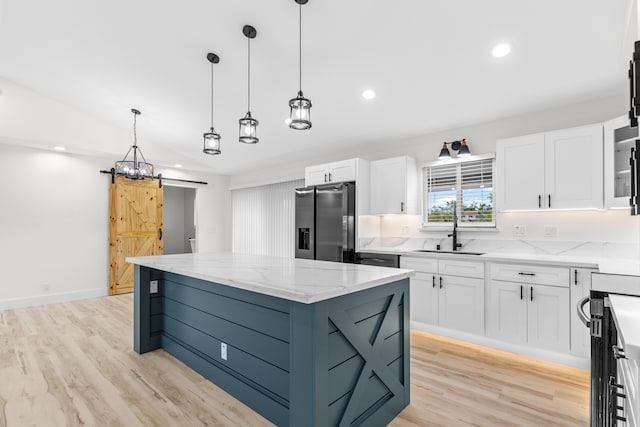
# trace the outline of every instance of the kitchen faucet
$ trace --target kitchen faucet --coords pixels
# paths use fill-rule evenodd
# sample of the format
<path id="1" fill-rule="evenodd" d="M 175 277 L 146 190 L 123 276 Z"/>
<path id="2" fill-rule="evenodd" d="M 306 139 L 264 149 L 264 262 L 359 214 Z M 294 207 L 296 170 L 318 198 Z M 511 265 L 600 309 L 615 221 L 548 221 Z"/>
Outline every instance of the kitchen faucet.
<path id="1" fill-rule="evenodd" d="M 457 215 L 456 202 L 454 199 L 453 204 L 453 230 L 451 234 L 448 234 L 448 237 L 452 237 L 453 242 L 452 243 L 452 250 L 455 251 L 463 245 L 457 241 Z"/>

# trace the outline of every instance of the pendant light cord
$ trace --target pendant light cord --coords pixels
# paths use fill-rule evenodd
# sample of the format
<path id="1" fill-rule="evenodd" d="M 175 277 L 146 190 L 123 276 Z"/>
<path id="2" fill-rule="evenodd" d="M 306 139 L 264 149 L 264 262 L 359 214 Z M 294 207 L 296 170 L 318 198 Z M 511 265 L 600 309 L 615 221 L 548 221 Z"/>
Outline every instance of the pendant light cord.
<path id="1" fill-rule="evenodd" d="M 248 106 L 247 111 L 250 112 L 250 95 L 251 89 L 250 82 L 251 82 L 250 78 L 251 62 L 250 45 L 250 42 L 251 38 L 247 37 L 248 43 L 248 98 L 247 102 Z"/>
<path id="2" fill-rule="evenodd" d="M 298 69 L 298 80 L 300 83 L 300 92 L 302 92 L 302 3 L 299 3 L 300 8 L 299 11 L 300 11 L 298 19 L 298 39 L 299 55 L 300 61 Z"/>
<path id="3" fill-rule="evenodd" d="M 213 67 L 213 62 L 211 62 L 211 129 L 213 129 L 214 113 L 214 79 L 213 72 L 214 74 Z"/>
<path id="4" fill-rule="evenodd" d="M 137 114 L 134 113 L 133 133 L 134 135 L 134 142 L 133 146 L 136 147 L 137 147 L 137 132 L 136 130 Z"/>
<path id="5" fill-rule="evenodd" d="M 301 73 L 302 61 L 302 34 L 301 36 L 302 28 L 302 5 L 303 4 L 299 3 L 299 89 L 300 93 L 302 91 L 301 87 L 302 87 L 301 81 L 302 71 Z"/>

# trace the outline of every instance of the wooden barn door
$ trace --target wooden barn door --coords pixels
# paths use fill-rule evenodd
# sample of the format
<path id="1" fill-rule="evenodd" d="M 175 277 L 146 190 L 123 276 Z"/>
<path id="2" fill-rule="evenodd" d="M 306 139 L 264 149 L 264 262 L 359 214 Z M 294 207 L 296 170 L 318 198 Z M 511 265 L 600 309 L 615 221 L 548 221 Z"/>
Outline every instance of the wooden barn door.
<path id="1" fill-rule="evenodd" d="M 116 175 L 114 183 L 110 185 L 109 261 L 109 295 L 132 292 L 134 284 L 134 272 L 133 265 L 126 262 L 125 258 L 135 256 L 161 255 L 163 251 L 162 231 L 163 223 L 163 190 L 156 179 L 132 180 Z"/>

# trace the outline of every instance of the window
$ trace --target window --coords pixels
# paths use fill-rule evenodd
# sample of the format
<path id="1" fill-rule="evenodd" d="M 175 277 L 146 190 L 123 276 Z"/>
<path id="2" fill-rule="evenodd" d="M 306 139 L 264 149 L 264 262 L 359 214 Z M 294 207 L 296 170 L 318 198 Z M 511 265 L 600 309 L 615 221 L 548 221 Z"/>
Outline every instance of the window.
<path id="1" fill-rule="evenodd" d="M 435 162 L 423 167 L 423 226 L 448 226 L 453 224 L 454 206 L 455 208 L 459 227 L 495 227 L 495 214 L 493 181 L 494 157 L 477 156 L 473 159 Z"/>

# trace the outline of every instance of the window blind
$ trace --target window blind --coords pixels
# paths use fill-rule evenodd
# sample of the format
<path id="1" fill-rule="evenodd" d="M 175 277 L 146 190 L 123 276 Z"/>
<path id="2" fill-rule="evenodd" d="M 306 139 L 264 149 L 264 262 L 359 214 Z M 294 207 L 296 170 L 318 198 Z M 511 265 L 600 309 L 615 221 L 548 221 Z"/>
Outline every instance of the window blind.
<path id="1" fill-rule="evenodd" d="M 235 190 L 232 191 L 232 252 L 260 255 L 294 257 L 295 238 L 294 232 L 295 222 L 295 189 L 304 186 L 304 180 L 295 180 L 286 182 L 268 185 Z"/>

